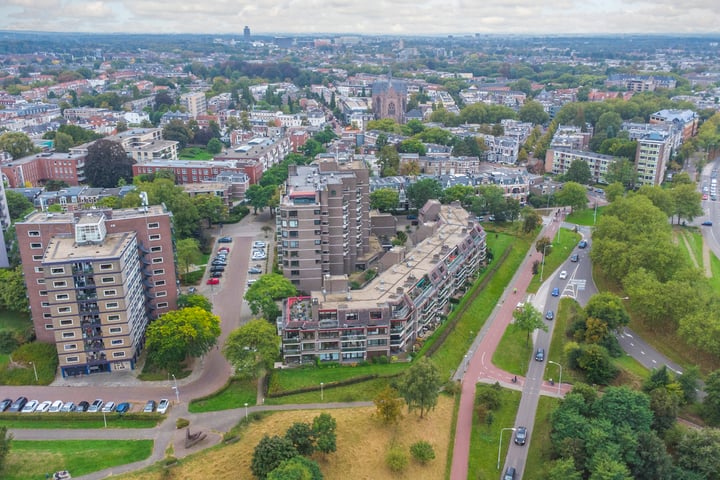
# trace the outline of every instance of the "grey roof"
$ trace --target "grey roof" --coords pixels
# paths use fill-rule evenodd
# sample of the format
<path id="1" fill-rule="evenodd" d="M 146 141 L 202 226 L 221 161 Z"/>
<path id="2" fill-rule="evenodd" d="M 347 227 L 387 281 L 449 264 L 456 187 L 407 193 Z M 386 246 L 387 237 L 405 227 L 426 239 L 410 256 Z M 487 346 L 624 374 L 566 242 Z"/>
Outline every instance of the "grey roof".
<path id="1" fill-rule="evenodd" d="M 384 80 L 373 83 L 372 88 L 372 95 L 378 95 L 393 90 L 400 93 L 405 94 L 407 93 L 407 85 L 404 81 L 392 79 L 388 80 Z"/>

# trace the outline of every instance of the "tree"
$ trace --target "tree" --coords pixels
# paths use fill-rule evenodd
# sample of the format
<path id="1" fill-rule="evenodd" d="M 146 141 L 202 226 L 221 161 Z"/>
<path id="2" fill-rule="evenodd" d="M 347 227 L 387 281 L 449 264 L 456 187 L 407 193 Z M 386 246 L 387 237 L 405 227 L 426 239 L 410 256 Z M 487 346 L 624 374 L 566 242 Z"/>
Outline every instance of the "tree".
<path id="1" fill-rule="evenodd" d="M 397 190 L 389 188 L 381 188 L 370 193 L 370 208 L 380 210 L 381 212 L 385 212 L 396 209 L 399 203 L 399 194 Z"/>
<path id="2" fill-rule="evenodd" d="M 7 132 L 0 135 L 0 151 L 6 151 L 15 160 L 35 152 L 35 148 L 31 139 L 26 134 L 17 132 Z"/>
<path id="3" fill-rule="evenodd" d="M 208 229 L 214 223 L 218 223 L 223 217 L 227 216 L 227 207 L 224 202 L 222 197 L 210 194 L 205 194 L 201 195 L 193 196 L 193 202 L 200 217 L 206 220 Z"/>
<path id="4" fill-rule="evenodd" d="M 14 436 L 10 433 L 9 434 L 6 426 L 0 426 L 0 471 L 2 471 L 5 465 L 5 461 L 10 450 L 11 444 Z"/>
<path id="5" fill-rule="evenodd" d="M 607 349 L 600 345 L 596 344 L 590 344 L 582 347 L 581 352 L 577 360 L 578 368 L 585 372 L 586 378 L 589 383 L 607 385 L 617 374 L 617 370 L 613 365 L 610 359 Z"/>
<path id="6" fill-rule="evenodd" d="M 653 413 L 652 429 L 662 436 L 668 429 L 672 427 L 676 420 L 679 411 L 681 398 L 681 392 L 672 392 L 664 387 L 656 388 L 649 392 L 650 400 L 650 407 Z"/>
<path id="7" fill-rule="evenodd" d="M 425 156 L 426 150 L 425 145 L 420 141 L 416 139 L 411 139 L 404 140 L 399 144 L 397 149 L 399 153 L 416 153 L 420 156 Z"/>
<path id="8" fill-rule="evenodd" d="M 178 296 L 177 305 L 179 309 L 194 307 L 200 308 L 208 312 L 212 312 L 212 305 L 209 299 L 202 295 L 194 293 L 196 294 L 182 294 Z"/>
<path id="9" fill-rule="evenodd" d="M 678 224 L 682 218 L 691 221 L 704 213 L 701 204 L 701 200 L 702 196 L 700 192 L 697 192 L 694 184 L 681 184 L 675 186 L 670 190 L 674 205 L 674 213 L 678 218 Z"/>
<path id="10" fill-rule="evenodd" d="M 249 186 L 245 193 L 245 199 L 254 209 L 254 213 L 257 214 L 259 209 L 261 212 L 269 203 L 271 197 L 276 188 L 271 185 L 264 187 L 258 184 L 254 184 Z"/>
<path id="11" fill-rule="evenodd" d="M 720 370 L 715 370 L 708 375 L 705 381 L 705 385 L 704 390 L 706 394 L 705 398 L 703 400 L 703 413 L 705 418 L 713 425 L 720 424 Z"/>
<path id="12" fill-rule="evenodd" d="M 379 392 L 373 401 L 376 407 L 376 415 L 382 420 L 384 424 L 396 424 L 402 417 L 402 400 L 396 390 L 390 386 L 386 386 L 383 390 Z"/>
<path id="13" fill-rule="evenodd" d="M 416 409 L 420 409 L 420 418 L 423 418 L 424 413 L 436 407 L 441 380 L 437 367 L 428 357 L 422 357 L 415 361 L 405 373 L 399 382 L 398 389 L 408 406 L 408 410 L 411 412 Z"/>
<path id="14" fill-rule="evenodd" d="M 177 241 L 176 244 L 177 262 L 183 267 L 185 274 L 189 273 L 191 266 L 199 263 L 202 258 L 202 254 L 200 250 L 198 241 L 193 238 L 186 238 Z"/>
<path id="15" fill-rule="evenodd" d="M 379 167 L 381 177 L 393 176 L 397 175 L 399 171 L 400 159 L 397 149 L 392 145 L 384 145 L 377 154 L 377 163 Z"/>
<path id="16" fill-rule="evenodd" d="M 608 201 L 612 203 L 616 199 L 623 196 L 625 193 L 625 188 L 622 183 L 618 182 L 614 182 L 605 188 L 605 196 Z"/>
<path id="17" fill-rule="evenodd" d="M 678 444 L 676 449 L 677 463 L 681 467 L 699 474 L 705 479 L 716 478 L 719 471 L 720 473 L 720 430 L 716 429 L 705 428 L 699 430 L 691 429 L 687 429 L 683 437 Z"/>
<path id="18" fill-rule="evenodd" d="M 127 154 L 122 146 L 119 142 L 104 139 L 100 139 L 89 146 L 85 162 L 85 174 L 87 182 L 93 187 L 100 188 L 113 188 L 117 186 L 121 178 L 128 182 L 132 182 L 132 166 L 134 162 Z"/>
<path id="19" fill-rule="evenodd" d="M 638 194 L 643 195 L 650 199 L 653 205 L 663 211 L 668 217 L 672 217 L 675 211 L 674 198 L 671 190 L 658 186 L 643 185 L 638 190 Z M 606 199 L 607 197 L 607 190 L 606 192 Z"/>
<path id="20" fill-rule="evenodd" d="M 522 228 L 523 232 L 528 233 L 532 232 L 541 224 L 542 220 L 540 216 L 532 207 L 526 206 L 521 210 L 520 214 L 523 221 L 523 226 Z"/>
<path id="21" fill-rule="evenodd" d="M 582 480 L 582 472 L 577 471 L 572 458 L 562 458 L 551 462 L 548 472 L 547 480 Z"/>
<path id="22" fill-rule="evenodd" d="M 189 356 L 198 357 L 204 354 L 215 345 L 221 332 L 219 317 L 214 315 L 199 307 L 191 307 L 180 310 L 168 312 L 148 325 L 146 332 L 146 346 L 149 358 L 157 365 L 172 367 L 178 365 Z"/>
<path id="23" fill-rule="evenodd" d="M 575 159 L 571 164 L 564 176 L 564 180 L 574 182 L 585 185 L 589 185 L 593 177 L 587 161 L 580 159 Z"/>
<path id="24" fill-rule="evenodd" d="M 535 248 L 537 252 L 544 255 L 548 255 L 552 253 L 552 239 L 546 236 L 545 236 L 538 239 L 535 244 Z"/>
<path id="25" fill-rule="evenodd" d="M 329 414 L 323 413 L 313 419 L 313 430 L 315 434 L 316 442 L 316 450 L 321 452 L 324 454 L 335 452 L 337 447 L 336 442 L 336 420 Z"/>
<path id="26" fill-rule="evenodd" d="M 279 466 L 268 474 L 267 480 L 323 480 L 324 477 L 317 462 L 302 456 L 297 456 L 288 460 L 284 460 Z"/>
<path id="27" fill-rule="evenodd" d="M 285 438 L 292 443 L 299 454 L 304 456 L 308 456 L 312 455 L 315 449 L 315 443 L 314 432 L 310 424 L 303 422 L 295 422 L 286 430 Z"/>
<path id="28" fill-rule="evenodd" d="M 256 315 L 261 312 L 266 320 L 274 323 L 280 312 L 276 304 L 278 300 L 297 295 L 297 288 L 282 274 L 270 274 L 262 275 L 258 280 L 249 287 L 245 294 L 245 298 L 248 302 L 252 313 Z"/>
<path id="29" fill-rule="evenodd" d="M 21 264 L 13 269 L 0 269 L 0 303 L 4 309 L 10 310 L 16 312 L 27 312 L 29 309 L 27 290 Z"/>
<path id="30" fill-rule="evenodd" d="M 415 208 L 422 208 L 429 199 L 439 199 L 442 194 L 442 187 L 437 180 L 430 178 L 426 178 L 418 181 L 408 186 L 406 190 L 406 194 L 410 204 Z"/>
<path id="31" fill-rule="evenodd" d="M 587 207 L 587 195 L 586 188 L 575 182 L 568 182 L 563 185 L 563 189 L 556 193 L 556 201 L 561 205 L 570 206 L 572 210 L 580 210 Z"/>
<path id="32" fill-rule="evenodd" d="M 695 365 L 686 367 L 682 374 L 678 375 L 676 379 L 683 393 L 683 399 L 686 404 L 695 402 L 697 398 L 697 394 L 699 378 L 699 367 Z"/>
<path id="33" fill-rule="evenodd" d="M 277 436 L 272 437 L 265 435 L 256 446 L 254 450 L 251 462 L 251 472 L 258 478 L 262 480 L 267 478 L 268 474 L 280 466 L 285 461 L 291 459 L 299 455 L 297 451 L 290 440 Z"/>
<path id="34" fill-rule="evenodd" d="M 602 292 L 592 296 L 585 307 L 585 312 L 587 316 L 601 320 L 606 323 L 609 330 L 614 330 L 629 323 L 630 318 L 626 310 L 621 298 L 609 292 Z"/>
<path id="35" fill-rule="evenodd" d="M 190 127 L 180 120 L 172 120 L 163 128 L 163 138 L 166 140 L 178 141 L 178 149 L 183 149 L 190 143 L 194 136 L 194 134 Z"/>
<path id="36" fill-rule="evenodd" d="M 29 213 L 35 210 L 34 204 L 21 193 L 6 189 L 5 192 L 8 208 L 11 219 L 17 220 L 22 218 Z"/>
<path id="37" fill-rule="evenodd" d="M 517 309 L 513 311 L 513 316 L 515 325 L 522 330 L 527 331 L 526 345 L 529 345 L 530 333 L 536 329 L 540 329 L 547 332 L 548 328 L 543 319 L 541 314 L 530 302 L 526 302 L 521 309 Z"/>
<path id="38" fill-rule="evenodd" d="M 549 115 L 545 111 L 543 105 L 536 101 L 529 101 L 524 103 L 518 112 L 518 118 L 523 122 L 528 122 L 537 125 L 545 124 L 549 119 Z"/>
<path id="39" fill-rule="evenodd" d="M 217 154 L 221 152 L 223 148 L 223 146 L 222 142 L 218 139 L 213 137 L 208 141 L 207 145 L 207 149 L 208 153 L 215 154 Z"/>
<path id="40" fill-rule="evenodd" d="M 56 151 L 56 152 L 65 153 L 69 152 L 69 149 L 75 145 L 73 138 L 69 135 L 62 132 L 57 132 L 53 140 L 53 145 Z"/>
<path id="41" fill-rule="evenodd" d="M 626 158 L 619 158 L 613 161 L 609 164 L 604 178 L 607 183 L 612 184 L 618 182 L 622 184 L 627 191 L 635 187 L 636 176 L 634 163 Z"/>
<path id="42" fill-rule="evenodd" d="M 275 326 L 263 320 L 252 320 L 231 332 L 223 348 L 223 354 L 233 366 L 235 371 L 257 377 L 264 371 L 271 369 L 273 364 L 279 353 L 280 341 Z"/>

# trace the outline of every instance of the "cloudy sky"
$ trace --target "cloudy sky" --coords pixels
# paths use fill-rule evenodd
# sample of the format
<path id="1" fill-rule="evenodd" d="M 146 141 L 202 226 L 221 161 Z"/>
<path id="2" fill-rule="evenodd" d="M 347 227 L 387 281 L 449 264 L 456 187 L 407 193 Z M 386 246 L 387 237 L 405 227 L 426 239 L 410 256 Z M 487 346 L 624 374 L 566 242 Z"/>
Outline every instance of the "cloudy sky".
<path id="1" fill-rule="evenodd" d="M 241 33 L 244 25 L 248 25 L 253 33 L 338 33 L 420 35 L 474 33 L 506 34 L 510 33 L 575 34 L 610 33 L 679 33 L 683 34 L 720 33 L 720 0 L 500 0 L 496 1 L 468 0 L 205 0 L 0 0 L 0 30 L 156 33 Z"/>

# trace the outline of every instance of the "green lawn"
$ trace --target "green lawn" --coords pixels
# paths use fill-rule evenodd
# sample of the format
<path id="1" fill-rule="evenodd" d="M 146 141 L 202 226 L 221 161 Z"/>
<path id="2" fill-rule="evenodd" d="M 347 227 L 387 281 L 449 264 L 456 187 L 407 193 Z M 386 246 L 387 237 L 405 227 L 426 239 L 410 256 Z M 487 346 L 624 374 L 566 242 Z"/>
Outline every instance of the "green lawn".
<path id="1" fill-rule="evenodd" d="M 704 270 L 703 249 L 703 245 L 704 241 L 702 236 L 699 232 L 692 230 L 687 230 L 684 232 L 690 246 L 693 254 L 697 260 L 699 267 Z"/>
<path id="2" fill-rule="evenodd" d="M 527 331 L 522 330 L 515 325 L 511 323 L 505 331 L 498 346 L 493 355 L 492 360 L 493 364 L 511 374 L 524 376 L 526 374 L 533 348 L 532 339 L 526 344 L 527 335 Z"/>
<path id="3" fill-rule="evenodd" d="M 531 438 L 527 461 L 525 468 L 524 480 L 543 480 L 547 478 L 546 472 L 546 468 L 551 459 L 551 445 L 550 441 L 551 421 L 551 413 L 559 405 L 559 399 L 552 397 L 540 396 L 534 424 L 531 431 L 529 433 Z"/>
<path id="4" fill-rule="evenodd" d="M 712 275 L 708 280 L 713 288 L 716 292 L 720 292 L 720 258 L 719 260 L 712 251 L 710 254 L 710 260 Z"/>
<path id="5" fill-rule="evenodd" d="M 566 222 L 586 226 L 592 226 L 596 224 L 595 215 L 595 208 L 589 208 L 577 211 L 576 211 L 566 216 Z M 607 207 L 597 207 L 597 219 L 601 218 L 602 211 Z"/>
<path id="6" fill-rule="evenodd" d="M 387 378 L 376 379 L 350 385 L 333 388 L 323 388 L 321 393 L 320 389 L 314 391 L 273 398 L 265 398 L 265 404 L 271 405 L 294 404 L 340 402 L 371 401 L 376 397 L 378 393 L 390 383 L 391 379 Z"/>
<path id="7" fill-rule="evenodd" d="M 565 297 L 560 300 L 558 310 L 555 314 L 553 333 L 550 346 L 545 359 L 556 362 L 563 365 L 563 377 L 562 379 L 564 383 L 574 383 L 584 380 L 573 370 L 567 368 L 567 361 L 564 355 L 564 344 L 571 340 L 566 337 L 566 332 L 571 323 L 571 319 L 576 311 L 582 307 L 573 299 Z M 545 370 L 544 379 L 547 380 L 550 378 L 559 379 L 559 367 L 550 364 Z"/>
<path id="8" fill-rule="evenodd" d="M 189 409 L 190 413 L 199 413 L 239 408 L 246 404 L 251 405 L 255 405 L 257 396 L 257 384 L 256 380 L 246 379 L 240 380 L 234 379 L 229 382 L 227 387 L 205 398 L 195 399 L 190 402 Z"/>
<path id="9" fill-rule="evenodd" d="M 32 325 L 29 315 L 26 313 L 22 313 L 1 309 L 0 310 L 0 330 L 9 330 L 22 331 L 28 328 Z"/>
<path id="10" fill-rule="evenodd" d="M 7 480 L 47 479 L 46 474 L 67 469 L 74 478 L 111 467 L 136 462 L 147 458 L 152 454 L 153 440 L 124 440 L 120 441 L 98 440 L 21 441 L 14 439 L 7 459 L 2 479 Z"/>
<path id="11" fill-rule="evenodd" d="M 479 420 L 474 412 L 473 417 L 470 448 L 470 454 L 467 479 L 493 479 L 501 477 L 499 471 L 504 469 L 503 461 L 512 438 L 513 431 L 507 430 L 502 433 L 502 445 L 500 458 L 500 470 L 497 467 L 498 451 L 501 429 L 514 425 L 521 396 L 521 392 L 507 389 L 501 389 L 500 394 L 501 401 L 499 409 L 492 412 L 493 416 L 493 422 L 489 427 L 484 418 Z M 488 385 L 478 384 L 476 392 L 493 387 Z"/>
<path id="12" fill-rule="evenodd" d="M 569 229 L 562 228 L 559 235 L 555 235 L 553 239 L 552 248 L 548 248 L 544 266 L 542 269 L 543 277 L 543 281 L 547 280 L 550 275 L 564 262 L 567 260 L 573 250 L 577 245 L 581 238 L 580 234 Z M 537 292 L 540 286 L 540 275 L 533 275 L 527 291 L 533 293 Z"/>
<path id="13" fill-rule="evenodd" d="M 178 157 L 181 160 L 213 160 L 213 154 L 209 153 L 205 148 L 199 147 L 189 147 L 183 149 L 179 152 Z"/>
<path id="14" fill-rule="evenodd" d="M 0 426 L 16 429 L 92 429 L 105 428 L 105 420 L 108 428 L 154 428 L 164 419 L 164 415 L 156 414 L 133 413 L 124 415 L 114 413 L 105 415 L 92 413 L 59 413 L 55 414 L 39 413 L 27 414 L 6 413 L 0 413 Z"/>
<path id="15" fill-rule="evenodd" d="M 408 367 L 408 363 L 391 363 L 389 364 L 373 364 L 358 366 L 342 366 L 323 368 L 308 367 L 304 368 L 282 369 L 273 371 L 269 388 L 270 392 L 292 391 L 302 388 L 316 386 L 319 390 L 321 381 L 326 385 L 331 383 L 368 375 L 393 376 L 403 371 Z"/>

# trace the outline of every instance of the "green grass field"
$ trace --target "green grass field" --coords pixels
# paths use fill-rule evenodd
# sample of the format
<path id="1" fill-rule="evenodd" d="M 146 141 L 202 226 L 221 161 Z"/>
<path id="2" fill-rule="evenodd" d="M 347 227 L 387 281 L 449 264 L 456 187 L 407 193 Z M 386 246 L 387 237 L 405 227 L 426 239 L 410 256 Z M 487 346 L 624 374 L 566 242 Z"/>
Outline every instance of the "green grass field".
<path id="1" fill-rule="evenodd" d="M 148 458 L 152 454 L 153 440 L 124 440 L 120 441 L 98 440 L 21 441 L 14 440 L 8 456 L 2 478 L 6 480 L 23 480 L 47 478 L 46 474 L 67 469 L 74 478 L 118 465 L 128 464 Z"/>
<path id="2" fill-rule="evenodd" d="M 387 378 L 376 379 L 350 385 L 333 388 L 324 388 L 313 391 L 273 398 L 265 398 L 265 404 L 270 405 L 297 404 L 309 403 L 371 401 L 390 383 L 391 379 Z M 405 364 L 407 368 L 410 364 Z"/>
<path id="3" fill-rule="evenodd" d="M 543 480 L 547 478 L 547 473 L 546 468 L 552 457 L 550 437 L 551 425 L 551 413 L 559 405 L 559 399 L 545 396 L 540 396 L 535 418 L 535 422 L 530 433 L 531 441 L 523 478 L 526 480 Z"/>
<path id="4" fill-rule="evenodd" d="M 525 375 L 530 362 L 533 346 L 532 339 L 526 344 L 527 332 L 519 328 L 514 324 L 510 323 L 505 331 L 498 346 L 493 355 L 492 363 L 498 367 L 514 375 Z"/>
<path id="5" fill-rule="evenodd" d="M 257 396 L 257 381 L 248 379 L 240 380 L 232 379 L 227 387 L 206 398 L 195 399 L 190 402 L 189 409 L 190 413 L 199 413 L 237 408 L 243 407 L 246 403 L 249 405 L 255 405 Z"/>
<path id="6" fill-rule="evenodd" d="M 30 414 L 24 413 L 0 413 L 0 426 L 17 429 L 92 429 L 105 428 L 105 421 L 108 428 L 155 428 L 164 418 L 163 414 L 155 414 L 134 413 L 123 415 L 115 413 L 103 415 L 98 413 L 34 413 Z"/>
<path id="7" fill-rule="evenodd" d="M 177 157 L 181 160 L 212 160 L 213 155 L 204 148 L 198 147 L 190 147 L 182 149 L 179 153 Z"/>
<path id="8" fill-rule="evenodd" d="M 555 235 L 553 239 L 552 248 L 547 248 L 548 252 L 545 258 L 544 268 L 542 269 L 543 277 L 545 281 L 561 264 L 567 260 L 573 250 L 577 245 L 581 238 L 581 234 L 568 229 L 562 228 L 559 235 Z M 537 292 L 541 284 L 540 279 L 540 274 L 533 276 L 528 287 L 528 292 L 533 293 Z"/>
<path id="9" fill-rule="evenodd" d="M 595 208 L 589 208 L 573 212 L 566 217 L 566 222 L 586 226 L 592 226 L 596 224 L 596 215 L 598 220 L 601 216 L 602 212 L 605 207 L 597 207 L 597 216 L 596 213 Z"/>
<path id="10" fill-rule="evenodd" d="M 26 313 L 13 312 L 8 310 L 0 309 L 0 330 L 10 330 L 21 331 L 31 327 L 31 321 L 29 315 Z"/>

